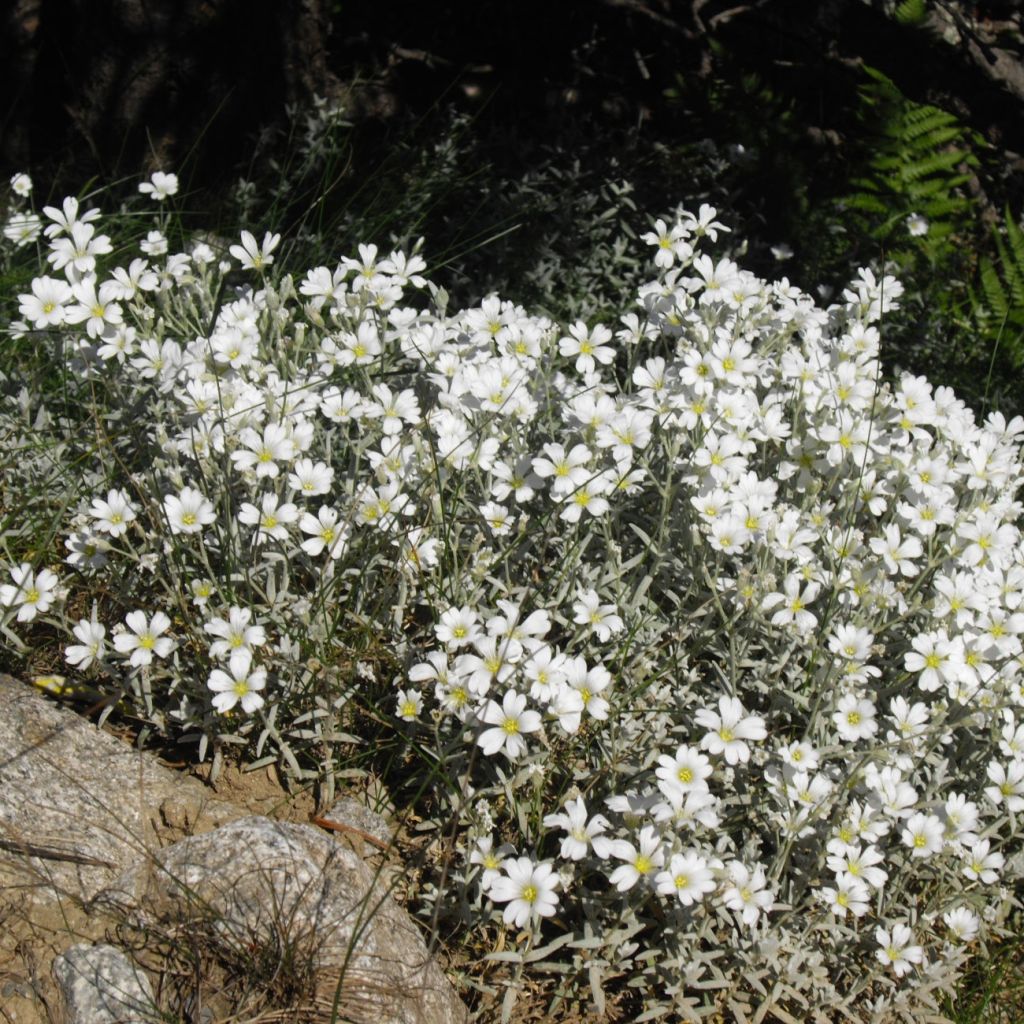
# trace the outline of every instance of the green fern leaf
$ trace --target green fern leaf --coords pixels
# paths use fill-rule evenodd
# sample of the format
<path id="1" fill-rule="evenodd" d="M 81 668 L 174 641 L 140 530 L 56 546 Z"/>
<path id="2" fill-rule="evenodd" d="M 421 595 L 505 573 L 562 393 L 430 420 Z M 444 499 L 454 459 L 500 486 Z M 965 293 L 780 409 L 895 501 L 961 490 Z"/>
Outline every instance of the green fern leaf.
<path id="1" fill-rule="evenodd" d="M 897 5 L 894 12 L 894 18 L 898 23 L 908 25 L 917 25 L 924 21 L 927 13 L 926 0 L 902 0 Z"/>

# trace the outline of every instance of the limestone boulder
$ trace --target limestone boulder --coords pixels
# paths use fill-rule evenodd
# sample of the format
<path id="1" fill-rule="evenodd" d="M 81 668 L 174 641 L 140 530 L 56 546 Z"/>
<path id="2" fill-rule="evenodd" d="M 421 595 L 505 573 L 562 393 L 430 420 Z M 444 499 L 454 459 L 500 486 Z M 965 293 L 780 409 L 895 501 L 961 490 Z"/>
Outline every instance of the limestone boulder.
<path id="1" fill-rule="evenodd" d="M 0 859 L 0 887 L 11 886 L 48 902 L 61 893 L 87 900 L 133 864 L 148 857 L 150 851 L 166 841 L 164 816 L 186 822 L 189 831 L 199 832 L 247 815 L 245 809 L 215 798 L 198 780 L 187 778 L 159 764 L 152 754 L 132 748 L 71 710 L 43 697 L 23 682 L 0 673 Z"/>
<path id="2" fill-rule="evenodd" d="M 149 862 L 134 867 L 98 896 L 94 904 L 108 913 L 130 919 L 138 929 L 171 927 L 213 943 L 223 959 L 264 964 L 278 960 L 319 979 L 319 999 L 338 1002 L 342 1018 L 379 1024 L 457 1024 L 467 1019 L 466 1009 L 428 951 L 416 925 L 392 898 L 384 874 L 371 868 L 351 850 L 315 828 L 252 816 L 157 851 Z"/>
<path id="3" fill-rule="evenodd" d="M 105 944 L 77 944 L 56 958 L 53 964 L 53 974 L 60 988 L 63 1004 L 65 1024 L 157 1024 L 164 1019 L 159 1012 L 149 979 L 119 948 Z"/>

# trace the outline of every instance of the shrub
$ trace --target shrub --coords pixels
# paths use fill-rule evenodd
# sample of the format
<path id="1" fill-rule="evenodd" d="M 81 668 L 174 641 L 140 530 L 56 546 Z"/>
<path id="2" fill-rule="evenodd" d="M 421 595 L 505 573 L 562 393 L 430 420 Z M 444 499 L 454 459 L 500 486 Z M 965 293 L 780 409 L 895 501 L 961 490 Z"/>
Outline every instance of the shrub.
<path id="1" fill-rule="evenodd" d="M 827 310 L 785 281 L 767 282 L 702 250 L 725 230 L 709 206 L 653 228 L 656 273 L 616 324 L 556 324 L 492 294 L 475 308 L 450 313 L 419 252 L 382 254 L 372 244 L 299 280 L 273 273 L 277 236 L 243 236 L 225 253 L 202 241 L 169 255 L 159 238 L 114 255 L 97 215 L 68 200 L 48 216 L 47 268 L 20 297 L 16 337 L 54 350 L 62 375 L 47 410 L 9 368 L 3 430 L 24 459 L 3 485 L 8 518 L 4 634 L 23 654 L 60 643 L 74 678 L 151 729 L 197 743 L 200 757 L 279 760 L 298 778 L 332 779 L 388 751 L 392 778 L 445 851 L 411 888 L 420 913 L 435 922 L 471 918 L 482 942 L 504 924 L 520 934 L 489 957 L 507 970 L 503 1017 L 509 1019 L 523 973 L 549 978 L 550 1010 L 583 995 L 600 1014 L 610 996 L 630 1000 L 631 1019 L 698 1018 L 716 1010 L 742 1020 L 921 1019 L 987 938 L 1005 935 L 1021 865 L 1016 814 L 1024 807 L 1023 550 L 1017 524 L 1023 421 L 992 414 L 981 425 L 952 391 L 911 375 L 881 380 L 879 333 L 902 288 L 866 269 Z"/>

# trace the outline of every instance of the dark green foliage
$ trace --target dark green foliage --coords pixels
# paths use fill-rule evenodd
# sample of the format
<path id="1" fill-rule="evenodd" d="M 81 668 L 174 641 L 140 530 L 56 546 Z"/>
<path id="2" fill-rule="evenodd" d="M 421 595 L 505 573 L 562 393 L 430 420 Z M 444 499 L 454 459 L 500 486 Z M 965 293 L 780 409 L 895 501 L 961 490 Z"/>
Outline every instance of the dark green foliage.
<path id="1" fill-rule="evenodd" d="M 924 21 L 927 14 L 927 0 L 902 0 L 896 6 L 893 17 L 898 23 L 906 25 L 917 25 Z"/>
<path id="2" fill-rule="evenodd" d="M 971 308 L 978 330 L 996 357 L 1001 353 L 1018 370 L 1024 367 L 1024 233 L 1015 221 L 1011 212 L 1008 208 L 1004 217 L 1003 231 L 993 230 L 994 254 L 984 256 L 981 260 L 976 285 L 970 289 Z"/>
<path id="3" fill-rule="evenodd" d="M 850 180 L 851 192 L 842 198 L 842 206 L 861 215 L 867 232 L 887 249 L 887 254 L 902 266 L 912 265 L 923 256 L 932 266 L 950 258 L 956 249 L 957 237 L 971 220 L 972 203 L 965 189 L 970 179 L 969 169 L 979 165 L 973 149 L 980 144 L 952 114 L 929 105 L 915 103 L 903 95 L 889 78 L 875 69 L 864 68 L 870 80 L 861 90 L 862 106 L 857 115 L 864 127 L 865 167 Z M 915 214 L 928 220 L 928 233 L 915 238 L 908 231 L 907 218 Z"/>

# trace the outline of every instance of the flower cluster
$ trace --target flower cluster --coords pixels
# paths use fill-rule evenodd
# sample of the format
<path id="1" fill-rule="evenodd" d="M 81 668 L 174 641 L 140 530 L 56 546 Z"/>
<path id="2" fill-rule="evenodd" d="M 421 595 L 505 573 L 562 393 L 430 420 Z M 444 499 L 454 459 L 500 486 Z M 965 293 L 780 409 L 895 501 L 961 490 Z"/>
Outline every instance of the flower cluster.
<path id="1" fill-rule="evenodd" d="M 791 1013 L 840 1005 L 852 1020 L 901 1008 L 957 974 L 978 937 L 1000 934 L 1021 863 L 1016 815 L 1024 806 L 1024 551 L 1019 528 L 1024 420 L 977 419 L 951 391 L 909 374 L 882 380 L 878 323 L 900 300 L 899 282 L 865 269 L 827 310 L 786 281 L 768 282 L 701 249 L 726 230 L 709 206 L 651 231 L 656 273 L 616 324 L 557 324 L 491 294 L 475 308 L 449 313 L 420 256 L 373 247 L 295 278 L 271 275 L 279 236 L 170 254 L 152 236 L 116 263 L 96 210 L 46 208 L 49 266 L 20 297 L 16 333 L 61 334 L 74 379 L 109 398 L 106 432 L 118 457 L 97 470 L 64 528 L 66 587 L 108 596 L 88 620 L 64 621 L 59 579 L 49 567 L 12 564 L 0 601 L 23 627 L 46 615 L 68 632 L 67 663 L 99 682 L 127 671 L 140 714 L 208 741 L 272 746 L 298 772 L 304 744 L 329 744 L 336 709 L 384 688 L 378 709 L 456 780 L 438 802 L 471 836 L 464 871 L 448 871 L 485 919 L 541 933 L 586 927 L 589 944 L 563 948 L 581 975 L 590 955 L 640 977 L 681 1013 L 696 1012 L 707 993 L 764 990 L 759 978 L 789 978 L 773 997 Z M 143 190 L 162 203 L 177 183 L 157 175 Z M 339 667 L 380 649 L 389 652 L 345 678 Z M 127 433 L 112 411 L 147 409 Z M 233 268 L 250 283 L 225 284 Z"/>

